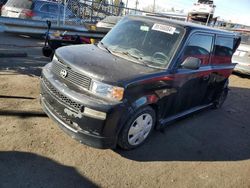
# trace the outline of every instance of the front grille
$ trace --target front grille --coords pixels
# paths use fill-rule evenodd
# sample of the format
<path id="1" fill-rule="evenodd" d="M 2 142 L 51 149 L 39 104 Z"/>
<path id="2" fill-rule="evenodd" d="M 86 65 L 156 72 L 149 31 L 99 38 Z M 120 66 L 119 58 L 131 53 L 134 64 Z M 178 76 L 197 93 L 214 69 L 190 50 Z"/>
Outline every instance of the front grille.
<path id="1" fill-rule="evenodd" d="M 54 95 L 57 99 L 73 108 L 74 109 L 78 111 L 81 111 L 82 107 L 82 105 L 70 99 L 62 94 L 50 84 L 50 82 L 44 78 L 43 77 L 43 81 L 45 85 L 52 95 Z"/>
<path id="2" fill-rule="evenodd" d="M 55 74 L 60 77 L 60 73 L 62 70 L 66 70 L 67 71 L 67 75 L 64 79 L 76 85 L 84 88 L 89 90 L 91 82 L 91 78 L 90 78 L 75 71 L 70 68 L 69 68 L 64 64 L 61 63 L 57 61 L 53 61 L 52 66 L 52 70 L 54 73 Z"/>

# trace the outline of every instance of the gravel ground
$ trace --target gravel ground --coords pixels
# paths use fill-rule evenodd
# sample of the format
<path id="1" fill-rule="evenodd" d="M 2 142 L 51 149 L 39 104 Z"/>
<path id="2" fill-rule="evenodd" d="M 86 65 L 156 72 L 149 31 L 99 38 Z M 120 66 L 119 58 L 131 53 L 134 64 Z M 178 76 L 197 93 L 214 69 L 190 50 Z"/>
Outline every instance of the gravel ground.
<path id="1" fill-rule="evenodd" d="M 56 124 L 52 121 L 42 112 L 39 102 L 39 77 L 41 68 L 50 60 L 41 56 L 41 48 L 36 46 L 42 45 L 42 41 L 0 34 L 0 49 L 23 50 L 28 53 L 28 57 L 18 58 L 0 58 L 0 182 L 0 187 L 106 187 L 188 187 L 192 188 L 199 187 L 241 187 L 250 188 L 250 79 L 235 75 L 230 78 L 230 89 L 229 97 L 221 110 L 207 110 L 175 123 L 160 132 L 154 132 L 149 140 L 141 147 L 133 151 L 109 150 L 100 150 L 85 146 L 72 139 L 58 128 Z M 14 46 L 17 42 L 25 46 Z"/>

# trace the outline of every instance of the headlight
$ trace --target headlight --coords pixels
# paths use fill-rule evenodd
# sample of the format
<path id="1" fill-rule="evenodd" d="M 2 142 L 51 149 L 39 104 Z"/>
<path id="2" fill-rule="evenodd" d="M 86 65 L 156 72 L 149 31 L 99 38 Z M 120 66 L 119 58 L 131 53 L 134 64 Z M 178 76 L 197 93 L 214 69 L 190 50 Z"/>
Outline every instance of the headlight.
<path id="1" fill-rule="evenodd" d="M 124 88 L 113 86 L 99 82 L 95 81 L 92 81 L 92 84 L 91 91 L 96 94 L 100 96 L 105 97 L 112 99 L 119 100 L 119 101 L 123 99 L 124 89 Z"/>

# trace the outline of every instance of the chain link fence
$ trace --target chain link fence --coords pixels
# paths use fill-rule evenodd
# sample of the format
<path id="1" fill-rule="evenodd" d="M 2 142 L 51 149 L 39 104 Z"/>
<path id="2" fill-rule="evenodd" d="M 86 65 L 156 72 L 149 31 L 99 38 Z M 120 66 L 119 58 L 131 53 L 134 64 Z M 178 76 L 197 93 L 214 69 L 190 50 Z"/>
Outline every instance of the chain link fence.
<path id="1" fill-rule="evenodd" d="M 155 15 L 154 13 L 131 8 L 126 8 L 125 2 L 124 4 L 122 0 L 45 0 L 33 0 L 35 1 L 27 0 L 8 0 L 4 6 L 2 10 L 2 16 L 7 17 L 18 18 L 43 21 L 50 20 L 53 25 L 61 26 L 68 25 L 83 25 L 87 23 L 94 24 L 107 16 L 122 16 L 130 14 L 144 14 Z M 164 17 L 168 17 L 166 15 L 156 14 Z M 170 19 L 174 16 L 169 16 Z"/>
<path id="2" fill-rule="evenodd" d="M 129 14 L 141 14 L 141 11 L 134 9 L 126 8 L 124 3 L 120 0 L 72 0 L 33 0 L 35 1 L 27 0 L 8 0 L 6 4 L 0 4 L 0 6 L 4 5 L 2 9 L 2 13 L 1 16 L 6 17 L 26 19 L 39 20 L 49 20 L 55 23 L 56 22 L 58 26 L 61 25 L 80 25 L 86 23 L 95 23 L 100 20 L 108 16 L 121 16 Z"/>
<path id="3" fill-rule="evenodd" d="M 130 8 L 126 8 L 124 2 L 120 1 L 119 5 L 114 5 L 113 3 L 111 4 L 104 0 L 97 1 L 87 0 L 61 0 L 61 2 L 59 3 L 65 4 L 67 8 L 73 12 L 77 17 L 82 19 L 86 22 L 96 22 L 106 17 L 107 16 L 123 16 L 129 14 L 137 14 L 148 13 L 145 11 L 143 11 L 135 9 Z"/>

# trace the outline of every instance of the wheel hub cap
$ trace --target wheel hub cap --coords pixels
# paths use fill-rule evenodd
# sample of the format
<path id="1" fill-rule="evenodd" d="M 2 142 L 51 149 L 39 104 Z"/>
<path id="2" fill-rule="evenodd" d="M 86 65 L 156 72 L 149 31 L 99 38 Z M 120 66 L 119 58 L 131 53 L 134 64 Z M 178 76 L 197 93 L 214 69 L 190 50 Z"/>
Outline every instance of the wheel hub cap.
<path id="1" fill-rule="evenodd" d="M 151 129 L 153 124 L 153 120 L 151 115 L 149 114 L 142 114 L 132 123 L 128 133 L 128 140 L 129 144 L 133 145 L 137 145 L 143 142 L 147 137 Z"/>

